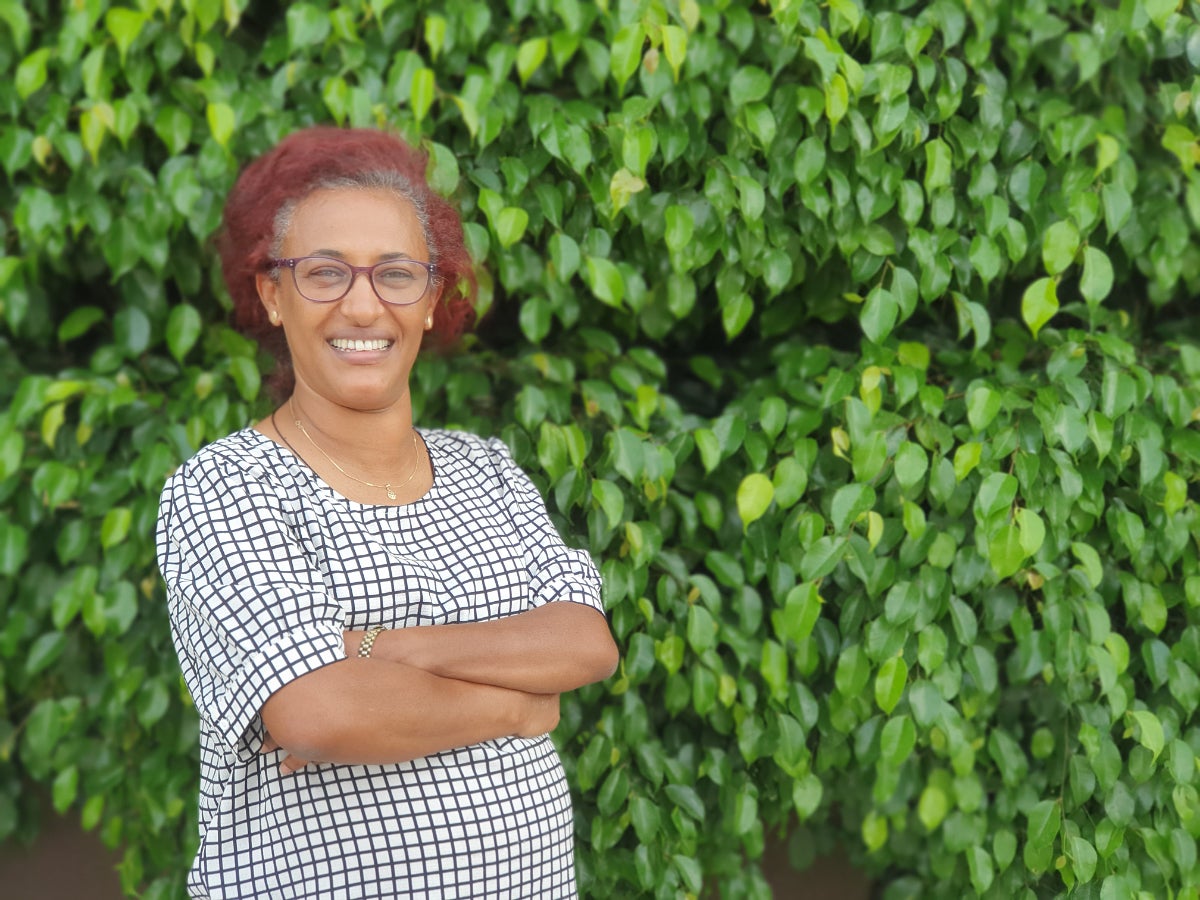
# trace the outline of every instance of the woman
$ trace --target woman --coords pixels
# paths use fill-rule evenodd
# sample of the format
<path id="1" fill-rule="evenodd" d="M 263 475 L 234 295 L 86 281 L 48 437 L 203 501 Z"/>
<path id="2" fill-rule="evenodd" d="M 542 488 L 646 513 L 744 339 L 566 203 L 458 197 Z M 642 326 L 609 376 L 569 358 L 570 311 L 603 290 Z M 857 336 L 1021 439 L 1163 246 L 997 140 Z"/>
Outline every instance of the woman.
<path id="1" fill-rule="evenodd" d="M 611 675 L 617 655 L 601 606 L 598 575 L 587 555 L 562 544 L 533 485 L 499 442 L 454 432 L 413 428 L 410 370 L 427 331 L 453 329 L 469 307 L 472 282 L 460 221 L 424 181 L 425 159 L 405 144 L 380 132 L 314 128 L 294 134 L 245 169 L 226 202 L 221 262 L 242 329 L 279 352 L 282 405 L 267 418 L 201 450 L 172 476 L 162 494 L 157 540 L 176 649 L 201 721 L 200 848 L 188 878 L 192 898 L 575 897 L 571 808 L 563 770 L 548 735 L 558 720 L 558 694 Z"/>

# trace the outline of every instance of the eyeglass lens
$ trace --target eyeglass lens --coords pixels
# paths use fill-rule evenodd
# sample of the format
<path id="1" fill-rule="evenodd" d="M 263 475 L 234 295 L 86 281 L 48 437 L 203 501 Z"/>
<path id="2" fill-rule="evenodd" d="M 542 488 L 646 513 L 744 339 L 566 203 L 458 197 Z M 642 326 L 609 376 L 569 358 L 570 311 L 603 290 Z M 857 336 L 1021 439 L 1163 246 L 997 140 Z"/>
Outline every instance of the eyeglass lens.
<path id="1" fill-rule="evenodd" d="M 348 264 L 335 259 L 311 257 L 298 260 L 293 269 L 297 289 L 305 297 L 316 302 L 331 302 L 341 299 L 349 292 L 355 272 Z M 385 302 L 396 304 L 412 304 L 424 295 L 430 280 L 430 271 L 418 262 L 409 260 L 393 260 L 377 264 L 370 269 L 369 276 L 376 294 Z"/>

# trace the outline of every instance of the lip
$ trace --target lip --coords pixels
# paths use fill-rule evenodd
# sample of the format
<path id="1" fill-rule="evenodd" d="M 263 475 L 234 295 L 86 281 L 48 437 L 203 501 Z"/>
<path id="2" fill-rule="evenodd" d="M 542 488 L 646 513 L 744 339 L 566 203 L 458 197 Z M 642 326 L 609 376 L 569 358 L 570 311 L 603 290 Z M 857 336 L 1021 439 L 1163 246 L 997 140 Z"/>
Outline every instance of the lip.
<path id="1" fill-rule="evenodd" d="M 394 348 L 396 343 L 393 339 L 380 337 L 372 338 L 354 337 L 356 338 L 331 338 L 325 342 L 339 360 L 359 364 L 376 362 L 384 358 Z M 341 342 L 345 346 L 336 346 L 335 341 Z"/>

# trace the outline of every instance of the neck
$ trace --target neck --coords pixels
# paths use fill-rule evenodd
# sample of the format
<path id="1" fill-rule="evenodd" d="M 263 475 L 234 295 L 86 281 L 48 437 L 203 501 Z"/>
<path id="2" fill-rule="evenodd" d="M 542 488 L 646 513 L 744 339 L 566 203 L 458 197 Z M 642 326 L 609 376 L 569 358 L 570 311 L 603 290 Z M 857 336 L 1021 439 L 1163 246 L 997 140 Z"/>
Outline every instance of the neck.
<path id="1" fill-rule="evenodd" d="M 392 406 L 375 410 L 359 410 L 340 406 L 298 385 L 282 411 L 291 420 L 298 419 L 307 433 L 307 439 L 343 466 L 352 467 L 355 473 L 372 480 L 394 479 L 407 473 L 413 461 L 413 430 L 411 401 L 407 392 Z"/>

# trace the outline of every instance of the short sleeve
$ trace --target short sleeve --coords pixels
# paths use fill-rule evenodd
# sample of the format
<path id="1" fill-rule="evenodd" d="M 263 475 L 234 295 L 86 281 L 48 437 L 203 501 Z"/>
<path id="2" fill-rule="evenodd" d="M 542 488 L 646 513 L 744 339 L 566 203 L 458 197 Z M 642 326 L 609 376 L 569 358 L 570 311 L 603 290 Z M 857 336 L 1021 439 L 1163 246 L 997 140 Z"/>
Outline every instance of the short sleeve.
<path id="1" fill-rule="evenodd" d="M 602 614 L 604 610 L 601 595 L 601 578 L 587 551 L 569 547 L 562 540 L 548 514 L 543 498 L 526 473 L 515 463 L 507 446 L 501 440 L 493 438 L 486 443 L 496 460 L 497 468 L 505 487 L 505 502 L 523 546 L 531 577 L 531 606 L 538 607 L 551 602 L 568 601 L 590 606 Z"/>
<path id="2" fill-rule="evenodd" d="M 257 718 L 264 703 L 278 689 L 298 677 L 344 657 L 343 610 L 329 594 L 299 525 L 265 472 L 210 457 L 192 459 L 168 481 L 161 496 L 156 537 L 159 565 L 166 584 L 172 634 L 185 680 L 201 717 L 221 734 L 231 747 L 237 745 Z"/>

